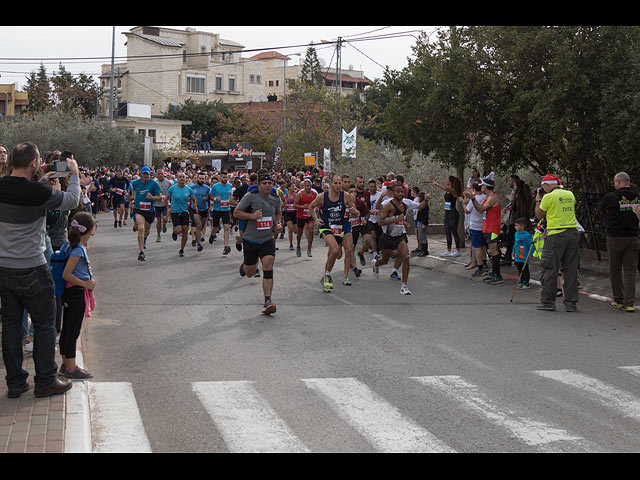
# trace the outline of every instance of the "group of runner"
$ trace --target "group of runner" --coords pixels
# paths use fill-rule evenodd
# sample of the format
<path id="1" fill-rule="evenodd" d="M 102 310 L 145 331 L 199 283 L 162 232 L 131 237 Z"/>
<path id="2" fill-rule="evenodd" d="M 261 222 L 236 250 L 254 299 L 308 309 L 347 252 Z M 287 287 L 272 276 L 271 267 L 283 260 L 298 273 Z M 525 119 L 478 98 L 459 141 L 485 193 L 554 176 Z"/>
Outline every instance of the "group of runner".
<path id="1" fill-rule="evenodd" d="M 283 238 L 287 229 L 290 249 L 302 257 L 302 238 L 306 237 L 306 253 L 310 258 L 316 234 L 328 246 L 324 274 L 321 279 L 323 292 L 333 292 L 332 272 L 337 260 L 343 259 L 342 285 L 351 286 L 350 274 L 360 277 L 362 271 L 357 265 L 366 266 L 365 253 L 369 251 L 373 253 L 372 268 L 377 277 L 381 266 L 393 259 L 392 278 L 401 282 L 400 294 L 408 295 L 409 253 L 406 228 L 410 211 L 428 208 L 427 199 L 419 201 L 408 198 L 408 189 L 401 176 L 390 174 L 384 178 L 370 179 L 367 185 L 361 175 L 353 181 L 348 175 L 336 175 L 323 177 L 319 174 L 276 174 L 263 170 L 249 175 L 202 171 L 173 173 L 143 167 L 137 175 L 117 170 L 108 184 L 114 216 L 114 228 L 125 226 L 129 207 L 137 234 L 138 260 L 145 261 L 145 251 L 152 226 L 156 220 L 156 241 L 160 242 L 170 217 L 174 242 L 181 236 L 179 254 L 182 258 L 190 236 L 198 252 L 203 251 L 207 228 L 211 226 L 209 243 L 213 243 L 222 223 L 224 234 L 224 255 L 228 255 L 231 228 L 235 227 L 237 234 L 235 240 L 236 250 L 244 252 L 244 260 L 238 269 L 241 276 L 251 277 L 260 275 L 258 259 L 262 265 L 263 287 L 265 299 L 263 314 L 275 313 L 276 307 L 270 298 L 273 287 L 273 268 L 278 237 Z M 355 250 L 361 238 L 361 247 Z"/>

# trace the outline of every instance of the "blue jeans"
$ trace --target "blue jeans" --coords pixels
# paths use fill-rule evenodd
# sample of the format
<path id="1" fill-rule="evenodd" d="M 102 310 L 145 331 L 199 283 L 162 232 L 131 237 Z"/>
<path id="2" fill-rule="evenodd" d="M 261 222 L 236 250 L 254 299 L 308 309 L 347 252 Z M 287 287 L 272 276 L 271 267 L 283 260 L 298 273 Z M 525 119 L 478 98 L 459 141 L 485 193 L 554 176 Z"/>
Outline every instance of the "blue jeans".
<path id="1" fill-rule="evenodd" d="M 56 382 L 57 366 L 55 359 L 55 342 L 56 338 L 55 323 L 56 308 L 54 284 L 48 264 L 27 269 L 16 269 L 0 267 L 0 288 L 2 331 L 2 355 L 6 371 L 6 380 L 9 390 L 17 391 L 27 382 L 28 372 L 23 369 L 22 325 L 24 309 L 29 313 L 34 329 L 34 344 L 33 357 L 35 368 L 34 381 L 37 389 L 45 388 Z"/>

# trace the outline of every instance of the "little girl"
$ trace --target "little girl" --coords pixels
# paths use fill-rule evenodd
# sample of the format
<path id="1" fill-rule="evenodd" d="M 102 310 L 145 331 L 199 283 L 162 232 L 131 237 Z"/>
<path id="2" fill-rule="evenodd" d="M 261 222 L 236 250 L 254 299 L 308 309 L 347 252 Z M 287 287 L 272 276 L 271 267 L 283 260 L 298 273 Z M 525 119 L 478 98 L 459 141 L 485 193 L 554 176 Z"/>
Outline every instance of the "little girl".
<path id="1" fill-rule="evenodd" d="M 88 241 L 94 232 L 96 225 L 93 216 L 86 212 L 80 212 L 73 217 L 68 229 L 68 235 L 70 254 L 62 276 L 66 283 L 65 291 L 62 298 L 64 307 L 62 330 L 60 336 L 59 346 L 63 364 L 60 369 L 60 375 L 70 379 L 86 379 L 94 376 L 76 364 L 76 343 L 79 337 L 83 320 L 85 315 L 90 316 L 90 312 L 96 304 L 92 293 L 97 283 L 93 278 L 86 250 Z"/>

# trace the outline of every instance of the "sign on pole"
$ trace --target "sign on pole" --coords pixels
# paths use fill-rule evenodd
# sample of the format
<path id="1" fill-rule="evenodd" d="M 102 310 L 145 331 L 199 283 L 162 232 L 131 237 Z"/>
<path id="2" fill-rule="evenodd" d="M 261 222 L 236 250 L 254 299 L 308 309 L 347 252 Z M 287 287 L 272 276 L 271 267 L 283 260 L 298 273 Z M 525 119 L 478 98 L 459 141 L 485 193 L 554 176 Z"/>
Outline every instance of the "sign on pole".
<path id="1" fill-rule="evenodd" d="M 342 156 L 350 158 L 356 158 L 356 143 L 357 127 L 353 127 L 355 128 L 350 133 L 346 133 L 344 129 L 342 129 Z"/>
<path id="2" fill-rule="evenodd" d="M 310 153 L 305 153 L 304 156 L 305 166 L 315 166 L 316 164 L 316 155 L 315 151 Z"/>

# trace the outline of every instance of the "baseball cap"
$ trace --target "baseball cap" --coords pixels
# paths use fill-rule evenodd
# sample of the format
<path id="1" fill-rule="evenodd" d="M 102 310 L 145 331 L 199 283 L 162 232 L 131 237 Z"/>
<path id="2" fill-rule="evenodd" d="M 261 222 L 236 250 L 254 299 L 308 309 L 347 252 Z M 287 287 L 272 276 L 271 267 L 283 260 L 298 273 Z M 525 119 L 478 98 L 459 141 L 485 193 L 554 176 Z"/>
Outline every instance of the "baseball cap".
<path id="1" fill-rule="evenodd" d="M 141 173 L 151 173 L 151 171 L 149 167 L 148 166 L 144 166 L 143 168 L 142 166 Z"/>

